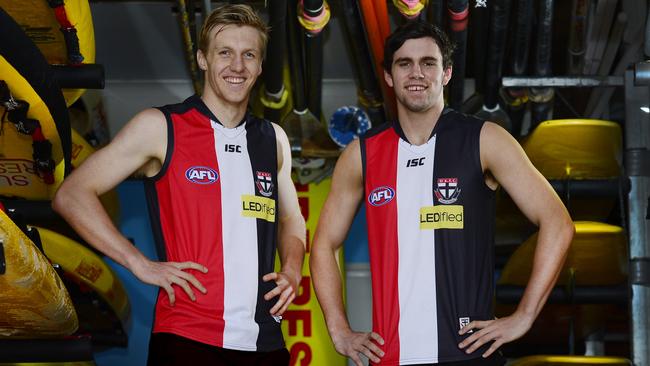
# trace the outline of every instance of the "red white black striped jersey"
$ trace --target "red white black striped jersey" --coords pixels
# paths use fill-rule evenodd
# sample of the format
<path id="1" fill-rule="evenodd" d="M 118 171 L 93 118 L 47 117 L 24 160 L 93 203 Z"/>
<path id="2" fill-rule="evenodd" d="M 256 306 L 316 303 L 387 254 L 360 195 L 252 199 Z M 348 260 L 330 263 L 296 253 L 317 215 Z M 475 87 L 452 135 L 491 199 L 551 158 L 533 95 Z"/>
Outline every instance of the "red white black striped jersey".
<path id="1" fill-rule="evenodd" d="M 480 357 L 480 350 L 469 356 L 457 346 L 464 338 L 458 335 L 459 328 L 473 320 L 492 319 L 494 222 L 494 193 L 485 183 L 480 161 L 479 140 L 482 121 L 445 108 L 427 143 L 418 146 L 410 144 L 398 124 L 381 126 L 369 132 L 361 141 L 373 300 L 373 330 L 383 337 L 385 355 L 379 365 L 400 365 L 459 361 Z"/>
<path id="2" fill-rule="evenodd" d="M 207 266 L 209 272 L 190 271 L 207 288 L 207 295 L 195 290 L 196 302 L 192 301 L 182 289 L 176 288 L 176 304 L 172 307 L 165 292 L 160 290 L 156 306 L 153 332 L 169 332 L 200 342 L 228 349 L 251 351 L 270 351 L 284 347 L 279 318 L 275 319 L 268 312 L 276 300 L 266 301 L 262 296 L 275 287 L 275 282 L 262 282 L 262 275 L 273 272 L 277 237 L 277 156 L 275 132 L 271 123 L 248 114 L 236 128 L 225 128 L 210 111 L 199 97 L 193 95 L 182 103 L 159 108 L 166 116 L 168 128 L 168 145 L 165 161 L 159 174 L 146 180 L 147 195 L 154 234 L 161 260 L 178 262 L 191 261 Z"/>

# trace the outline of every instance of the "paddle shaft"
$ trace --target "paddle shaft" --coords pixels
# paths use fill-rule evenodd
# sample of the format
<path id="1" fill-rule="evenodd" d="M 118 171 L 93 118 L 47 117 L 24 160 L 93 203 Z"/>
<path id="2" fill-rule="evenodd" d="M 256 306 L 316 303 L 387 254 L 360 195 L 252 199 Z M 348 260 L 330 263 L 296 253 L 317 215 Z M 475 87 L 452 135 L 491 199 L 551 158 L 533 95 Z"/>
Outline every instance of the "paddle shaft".
<path id="1" fill-rule="evenodd" d="M 283 77 L 284 59 L 287 33 L 286 35 L 287 0 L 275 0 L 273 6 L 269 6 L 270 29 L 265 62 L 263 66 L 266 98 L 278 102 L 283 91 Z M 280 110 L 266 107 L 264 114 L 266 118 L 272 121 L 278 121 L 280 117 Z"/>
<path id="2" fill-rule="evenodd" d="M 305 85 L 304 87 L 305 73 L 303 67 L 303 55 L 302 45 L 299 36 L 302 31 L 297 19 L 297 12 L 296 8 L 297 4 L 295 0 L 289 1 L 288 13 L 289 17 L 288 24 L 288 46 L 289 60 L 293 93 L 293 109 L 300 112 L 305 111 L 307 107 L 305 100 Z"/>

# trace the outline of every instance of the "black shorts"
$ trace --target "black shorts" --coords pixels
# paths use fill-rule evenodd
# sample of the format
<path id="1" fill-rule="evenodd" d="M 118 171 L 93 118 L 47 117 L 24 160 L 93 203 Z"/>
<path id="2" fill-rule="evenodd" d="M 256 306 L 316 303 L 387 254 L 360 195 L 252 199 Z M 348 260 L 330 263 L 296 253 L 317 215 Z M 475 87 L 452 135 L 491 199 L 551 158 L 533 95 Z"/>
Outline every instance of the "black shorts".
<path id="1" fill-rule="evenodd" d="M 504 357 L 498 352 L 491 355 L 487 358 L 483 358 L 479 356 L 479 358 L 472 359 L 468 360 L 451 362 L 447 362 L 435 364 L 431 364 L 417 365 L 418 366 L 503 366 L 506 361 Z"/>
<path id="2" fill-rule="evenodd" d="M 222 366 L 238 366 L 242 365 L 261 366 L 288 366 L 290 358 L 288 350 L 284 348 L 276 351 L 266 352 L 260 352 L 242 351 L 226 349 L 209 345 L 169 333 L 152 333 L 149 345 L 148 366 L 174 366 L 199 365 Z"/>

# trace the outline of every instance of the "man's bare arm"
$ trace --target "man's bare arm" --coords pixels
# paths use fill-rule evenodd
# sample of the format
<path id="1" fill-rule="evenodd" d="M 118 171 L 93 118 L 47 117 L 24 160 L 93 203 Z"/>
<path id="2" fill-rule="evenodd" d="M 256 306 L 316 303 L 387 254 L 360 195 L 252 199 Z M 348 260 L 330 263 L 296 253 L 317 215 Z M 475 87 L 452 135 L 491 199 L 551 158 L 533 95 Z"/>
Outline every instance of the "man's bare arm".
<path id="1" fill-rule="evenodd" d="M 345 313 L 342 294 L 341 276 L 337 262 L 337 252 L 343 243 L 363 195 L 362 167 L 359 141 L 355 140 L 346 148 L 337 162 L 332 181 L 332 187 L 322 210 L 314 240 L 310 258 L 310 265 L 312 277 L 316 294 L 324 314 L 330 335 L 337 351 L 342 354 L 351 358 L 358 366 L 362 364 L 358 353 L 362 353 L 373 362 L 378 362 L 384 353 L 377 344 L 384 344 L 383 339 L 375 332 L 364 333 L 352 331 Z"/>
<path id="2" fill-rule="evenodd" d="M 279 295 L 277 303 L 271 309 L 271 314 L 275 316 L 282 315 L 294 299 L 302 276 L 302 268 L 305 251 L 305 222 L 300 210 L 296 192 L 291 176 L 291 153 L 288 139 L 284 131 L 278 126 L 274 124 L 278 153 L 278 189 L 279 211 L 281 215 L 279 219 L 279 232 L 278 251 L 280 256 L 281 266 L 280 272 L 266 274 L 263 278 L 264 282 L 273 280 L 278 284 L 276 288 L 265 294 L 265 299 L 270 300 Z"/>
<path id="3" fill-rule="evenodd" d="M 516 311 L 510 316 L 492 321 L 473 321 L 461 330 L 461 335 L 472 329 L 481 329 L 459 344 L 461 348 L 468 347 L 466 351 L 470 354 L 484 344 L 493 341 L 492 345 L 483 356 L 487 357 L 503 344 L 523 336 L 529 329 L 545 303 L 558 277 L 575 230 L 573 223 L 565 207 L 546 179 L 534 167 L 517 141 L 506 131 L 497 125 L 487 122 L 483 127 L 480 140 L 482 166 L 501 184 L 528 219 L 539 227 L 538 240 L 530 279 Z"/>
<path id="4" fill-rule="evenodd" d="M 192 262 L 176 263 L 156 263 L 149 260 L 119 232 L 110 219 L 97 197 L 113 188 L 139 168 L 148 163 L 153 159 L 164 160 L 167 136 L 165 117 L 159 110 L 148 109 L 135 116 L 118 134 L 109 145 L 93 154 L 64 181 L 53 200 L 53 208 L 66 219 L 82 238 L 106 255 L 130 270 L 143 282 L 163 287 L 169 295 L 170 303 L 174 304 L 175 296 L 172 285 L 176 284 L 185 290 L 191 298 L 196 299 L 190 285 L 205 293 L 205 288 L 190 274 L 183 270 L 192 269 L 208 272 L 204 266 Z"/>

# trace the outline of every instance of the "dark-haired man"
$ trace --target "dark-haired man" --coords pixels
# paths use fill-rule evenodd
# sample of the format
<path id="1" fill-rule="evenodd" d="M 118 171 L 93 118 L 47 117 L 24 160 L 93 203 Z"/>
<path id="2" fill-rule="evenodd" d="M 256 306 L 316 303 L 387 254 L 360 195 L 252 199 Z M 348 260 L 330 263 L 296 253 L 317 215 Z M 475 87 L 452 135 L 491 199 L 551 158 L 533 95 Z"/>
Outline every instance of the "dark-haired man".
<path id="1" fill-rule="evenodd" d="M 204 71 L 205 86 L 201 96 L 192 96 L 181 103 L 143 111 L 134 117 L 109 145 L 92 156 L 62 184 L 53 205 L 88 242 L 131 271 L 140 280 L 160 287 L 149 351 L 149 365 L 240 365 L 285 366 L 289 364 L 289 354 L 284 345 L 280 324 L 284 312 L 295 297 L 304 256 L 305 228 L 291 176 L 291 156 L 287 135 L 276 124 L 256 118 L 246 112 L 251 90 L 260 74 L 267 38 L 267 26 L 248 5 L 226 5 L 215 10 L 206 20 L 201 33 L 197 55 L 199 67 Z M 96 198 L 137 170 L 144 174 L 154 233 L 163 262 L 150 261 L 117 231 Z M 274 272 L 276 246 L 283 266 L 279 272 Z"/>
<path id="2" fill-rule="evenodd" d="M 322 211 L 311 254 L 312 279 L 336 350 L 361 366 L 360 352 L 378 365 L 448 364 L 453 365 L 502 365 L 503 361 L 497 350 L 502 344 L 521 337 L 529 329 L 542 307 L 558 275 L 574 231 L 572 222 L 565 208 L 546 180 L 532 165 L 517 142 L 499 125 L 461 114 L 444 106 L 443 89 L 452 76 L 452 46 L 445 34 L 430 24 L 414 21 L 399 27 L 386 41 L 384 60 L 384 79 L 396 92 L 399 121 L 375 129 L 348 146 L 337 163 L 330 193 Z M 539 226 L 539 237 L 531 278 L 517 310 L 510 316 L 495 320 L 492 307 L 493 291 L 494 193 L 499 184 L 504 188 L 530 220 Z M 334 252 L 341 246 L 358 206 L 362 201 L 366 207 L 373 300 L 373 331 L 367 333 L 351 331 L 341 300 L 341 285 Z"/>

